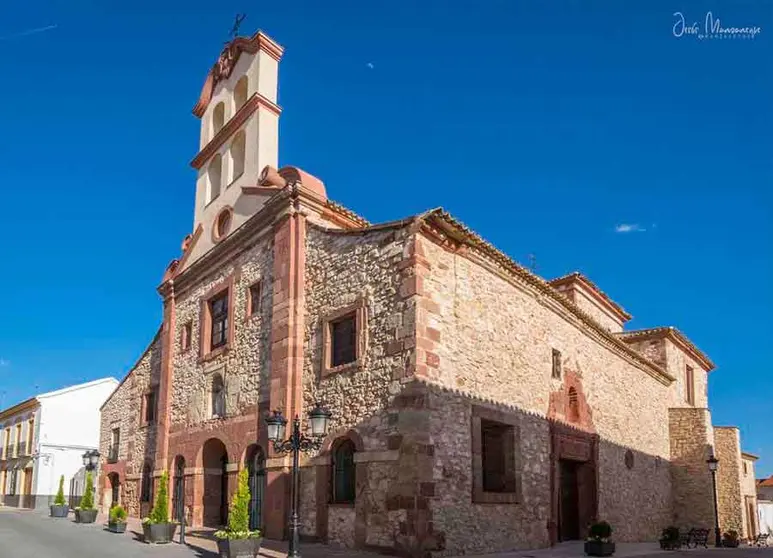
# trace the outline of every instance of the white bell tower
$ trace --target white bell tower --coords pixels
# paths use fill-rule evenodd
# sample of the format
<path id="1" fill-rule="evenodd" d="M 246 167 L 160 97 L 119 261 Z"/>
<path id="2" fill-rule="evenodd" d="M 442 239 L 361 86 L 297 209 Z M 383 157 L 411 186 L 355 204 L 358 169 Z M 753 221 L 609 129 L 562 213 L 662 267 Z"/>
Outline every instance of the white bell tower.
<path id="1" fill-rule="evenodd" d="M 277 104 L 278 68 L 284 49 L 260 30 L 250 38 L 237 37 L 227 44 L 210 70 L 193 113 L 201 119 L 199 151 L 190 164 L 198 171 L 196 187 L 192 252 L 185 260 L 186 267 L 235 230 L 262 207 L 266 197 L 243 194 L 242 187 L 257 186 L 261 170 L 268 165 L 278 167 L 278 122 L 281 110 Z"/>

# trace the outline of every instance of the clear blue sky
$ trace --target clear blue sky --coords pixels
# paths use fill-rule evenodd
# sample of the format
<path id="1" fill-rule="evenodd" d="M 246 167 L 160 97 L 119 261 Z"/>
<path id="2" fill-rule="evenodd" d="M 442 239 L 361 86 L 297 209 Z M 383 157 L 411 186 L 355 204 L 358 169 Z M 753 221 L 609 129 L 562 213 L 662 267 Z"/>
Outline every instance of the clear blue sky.
<path id="1" fill-rule="evenodd" d="M 375 222 L 400 218 L 440 204 L 520 262 L 536 253 L 539 272 L 548 278 L 580 269 L 635 316 L 631 328 L 676 325 L 719 365 L 710 377 L 710 398 L 715 424 L 741 426 L 745 450 L 762 454 L 758 473 L 773 474 L 772 410 L 773 179 L 773 4 L 769 1 L 636 0 L 429 2 L 131 2 L 118 9 L 98 0 L 29 0 L 6 5 L 0 19 L 0 186 L 0 292 L 0 396 L 6 406 L 35 392 L 108 375 L 123 376 L 151 339 L 162 317 L 156 285 L 191 227 L 195 172 L 187 165 L 198 148 L 199 122 L 191 113 L 207 71 L 221 49 L 236 12 L 248 12 L 243 31 L 263 29 L 287 48 L 280 75 L 280 163 L 297 165 L 325 180 L 330 196 Z M 676 10 L 701 23 L 709 9 L 727 26 L 760 26 L 756 39 L 710 40 L 673 36 Z M 642 231 L 615 232 L 624 223 Z"/>

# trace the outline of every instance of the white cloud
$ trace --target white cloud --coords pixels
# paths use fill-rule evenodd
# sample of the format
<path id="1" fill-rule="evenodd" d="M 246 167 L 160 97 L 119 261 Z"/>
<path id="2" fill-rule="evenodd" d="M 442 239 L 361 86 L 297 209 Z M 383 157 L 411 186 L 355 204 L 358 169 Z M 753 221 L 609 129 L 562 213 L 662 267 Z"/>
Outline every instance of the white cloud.
<path id="1" fill-rule="evenodd" d="M 369 62 L 365 65 L 370 69 L 374 69 L 375 65 L 371 62 Z"/>
<path id="2" fill-rule="evenodd" d="M 7 40 L 27 36 L 36 34 L 44 32 L 55 29 L 59 26 L 55 24 L 43 27 L 29 29 L 5 35 L 0 36 L 0 40 Z"/>
<path id="3" fill-rule="evenodd" d="M 628 224 L 622 223 L 624 224 L 619 224 L 615 226 L 615 232 L 618 233 L 644 232 L 647 230 L 637 224 Z"/>

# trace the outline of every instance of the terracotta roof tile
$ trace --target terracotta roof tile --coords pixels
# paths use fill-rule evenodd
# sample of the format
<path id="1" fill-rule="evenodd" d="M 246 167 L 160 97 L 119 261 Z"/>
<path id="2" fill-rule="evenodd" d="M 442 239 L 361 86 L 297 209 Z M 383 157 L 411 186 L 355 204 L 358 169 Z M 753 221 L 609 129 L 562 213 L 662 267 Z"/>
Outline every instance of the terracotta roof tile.
<path id="1" fill-rule="evenodd" d="M 634 340 L 640 340 L 656 338 L 668 338 L 673 342 L 679 346 L 699 362 L 707 371 L 711 371 L 716 367 L 706 354 L 695 345 L 682 333 L 677 328 L 670 326 L 664 326 L 662 327 L 650 328 L 623 332 L 616 334 L 617 336 L 625 341 Z"/>
<path id="2" fill-rule="evenodd" d="M 623 322 L 630 320 L 632 317 L 624 308 L 615 302 L 594 283 L 588 277 L 577 271 L 551 280 L 550 279 L 549 284 L 555 287 L 568 284 L 575 282 L 579 282 L 588 288 L 610 306 Z"/>

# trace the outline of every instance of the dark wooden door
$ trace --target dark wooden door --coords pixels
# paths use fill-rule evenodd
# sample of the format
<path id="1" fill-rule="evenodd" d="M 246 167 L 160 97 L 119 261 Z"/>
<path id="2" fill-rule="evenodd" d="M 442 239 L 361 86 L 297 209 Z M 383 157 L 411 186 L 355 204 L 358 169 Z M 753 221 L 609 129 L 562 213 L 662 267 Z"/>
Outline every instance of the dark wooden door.
<path id="1" fill-rule="evenodd" d="M 560 508 L 559 519 L 559 537 L 561 541 L 576 540 L 580 538 L 579 503 L 578 476 L 578 462 L 567 460 L 560 460 L 559 463 L 559 504 Z"/>

